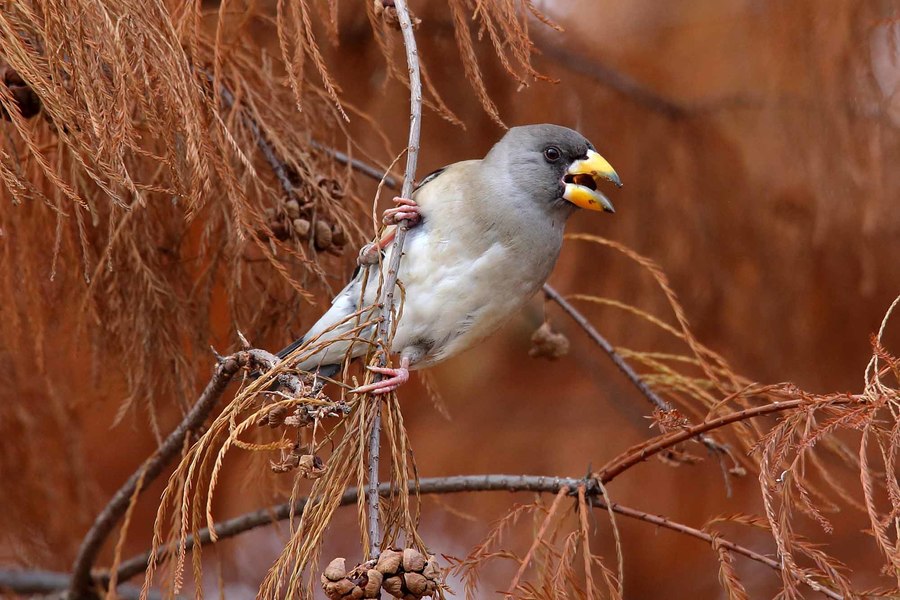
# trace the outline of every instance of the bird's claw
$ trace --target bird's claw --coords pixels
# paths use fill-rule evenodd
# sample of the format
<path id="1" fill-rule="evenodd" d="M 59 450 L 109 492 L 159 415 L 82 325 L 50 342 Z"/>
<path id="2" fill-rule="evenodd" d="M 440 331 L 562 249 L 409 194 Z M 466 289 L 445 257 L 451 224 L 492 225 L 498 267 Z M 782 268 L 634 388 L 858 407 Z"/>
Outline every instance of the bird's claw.
<path id="1" fill-rule="evenodd" d="M 369 243 L 362 247 L 357 258 L 357 264 L 361 266 L 368 266 L 376 264 L 379 262 L 379 255 L 382 247 L 377 243 Z"/>
<path id="2" fill-rule="evenodd" d="M 396 206 L 385 210 L 383 214 L 383 223 L 386 225 L 397 225 L 404 221 L 408 221 L 408 226 L 414 226 L 420 221 L 421 217 L 419 206 L 414 200 L 400 197 L 395 197 L 393 200 Z"/>
<path id="3" fill-rule="evenodd" d="M 395 390 L 405 383 L 409 380 L 409 370 L 403 367 L 397 368 L 366 366 L 366 368 L 375 373 L 388 376 L 387 378 L 372 383 L 367 385 L 358 387 L 352 390 L 351 393 L 362 394 L 371 392 L 374 395 L 386 394 Z"/>

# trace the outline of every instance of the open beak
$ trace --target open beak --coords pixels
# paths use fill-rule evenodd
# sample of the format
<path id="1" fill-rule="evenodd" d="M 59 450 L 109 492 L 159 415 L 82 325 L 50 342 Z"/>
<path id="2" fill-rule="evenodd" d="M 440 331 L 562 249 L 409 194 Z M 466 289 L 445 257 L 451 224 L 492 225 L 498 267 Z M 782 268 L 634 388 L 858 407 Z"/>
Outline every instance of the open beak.
<path id="1" fill-rule="evenodd" d="M 589 149 L 586 158 L 575 161 L 570 166 L 563 179 L 565 186 L 564 199 L 581 208 L 598 211 L 615 212 L 612 204 L 607 197 L 598 191 L 598 178 L 613 182 L 618 188 L 622 186 L 621 180 L 610 164 L 598 153 Z"/>

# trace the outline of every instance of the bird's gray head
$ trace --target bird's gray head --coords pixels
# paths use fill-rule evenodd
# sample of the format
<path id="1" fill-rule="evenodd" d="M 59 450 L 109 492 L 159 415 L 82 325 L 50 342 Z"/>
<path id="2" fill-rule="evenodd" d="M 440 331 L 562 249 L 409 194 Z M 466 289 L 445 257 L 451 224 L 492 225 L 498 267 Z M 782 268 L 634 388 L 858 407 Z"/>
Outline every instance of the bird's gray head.
<path id="1" fill-rule="evenodd" d="M 569 128 L 550 124 L 539 124 L 511 128 L 484 158 L 489 171 L 502 172 L 509 181 L 536 202 L 550 210 L 571 212 L 573 206 L 593 210 L 614 212 L 611 202 L 598 190 L 600 179 L 606 179 L 621 187 L 621 181 L 609 163 L 595 151 L 594 146 L 581 134 Z"/>

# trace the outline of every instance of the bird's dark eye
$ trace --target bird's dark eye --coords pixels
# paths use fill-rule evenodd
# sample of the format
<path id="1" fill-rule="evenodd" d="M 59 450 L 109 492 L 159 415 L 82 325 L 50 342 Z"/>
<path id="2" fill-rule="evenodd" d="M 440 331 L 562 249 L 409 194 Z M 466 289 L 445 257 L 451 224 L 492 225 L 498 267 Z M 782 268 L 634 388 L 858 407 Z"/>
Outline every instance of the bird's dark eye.
<path id="1" fill-rule="evenodd" d="M 555 162 L 560 158 L 561 154 L 560 149 L 554 146 L 550 146 L 545 148 L 543 152 L 545 159 L 549 162 Z"/>

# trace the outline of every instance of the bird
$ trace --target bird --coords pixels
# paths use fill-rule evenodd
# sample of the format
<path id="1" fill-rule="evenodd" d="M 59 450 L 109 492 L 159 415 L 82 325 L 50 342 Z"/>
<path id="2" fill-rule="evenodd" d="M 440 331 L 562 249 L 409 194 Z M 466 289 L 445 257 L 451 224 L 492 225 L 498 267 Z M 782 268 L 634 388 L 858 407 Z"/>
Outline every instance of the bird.
<path id="1" fill-rule="evenodd" d="M 408 381 L 410 370 L 430 367 L 472 347 L 499 328 L 531 299 L 550 275 L 561 250 L 565 225 L 570 216 L 580 209 L 613 213 L 613 205 L 598 188 L 603 179 L 621 188 L 622 182 L 610 164 L 580 132 L 552 123 L 511 127 L 482 159 L 457 162 L 430 173 L 419 182 L 409 198 L 394 198 L 395 206 L 384 211 L 384 222 L 389 226 L 379 240 L 363 248 L 355 274 L 345 288 L 334 297 L 330 308 L 304 335 L 277 354 L 281 360 L 308 343 L 319 349 L 299 354 L 295 369 L 331 376 L 339 371 L 344 360 L 367 354 L 376 325 L 355 334 L 351 329 L 375 316 L 380 274 L 386 274 L 393 247 L 389 245 L 401 223 L 409 227 L 397 278 L 399 282 L 397 295 L 405 298 L 389 351 L 399 356 L 399 367 L 366 367 L 382 376 L 382 380 L 351 390 L 357 393 L 386 394 Z M 358 318 L 348 318 L 369 306 Z"/>

